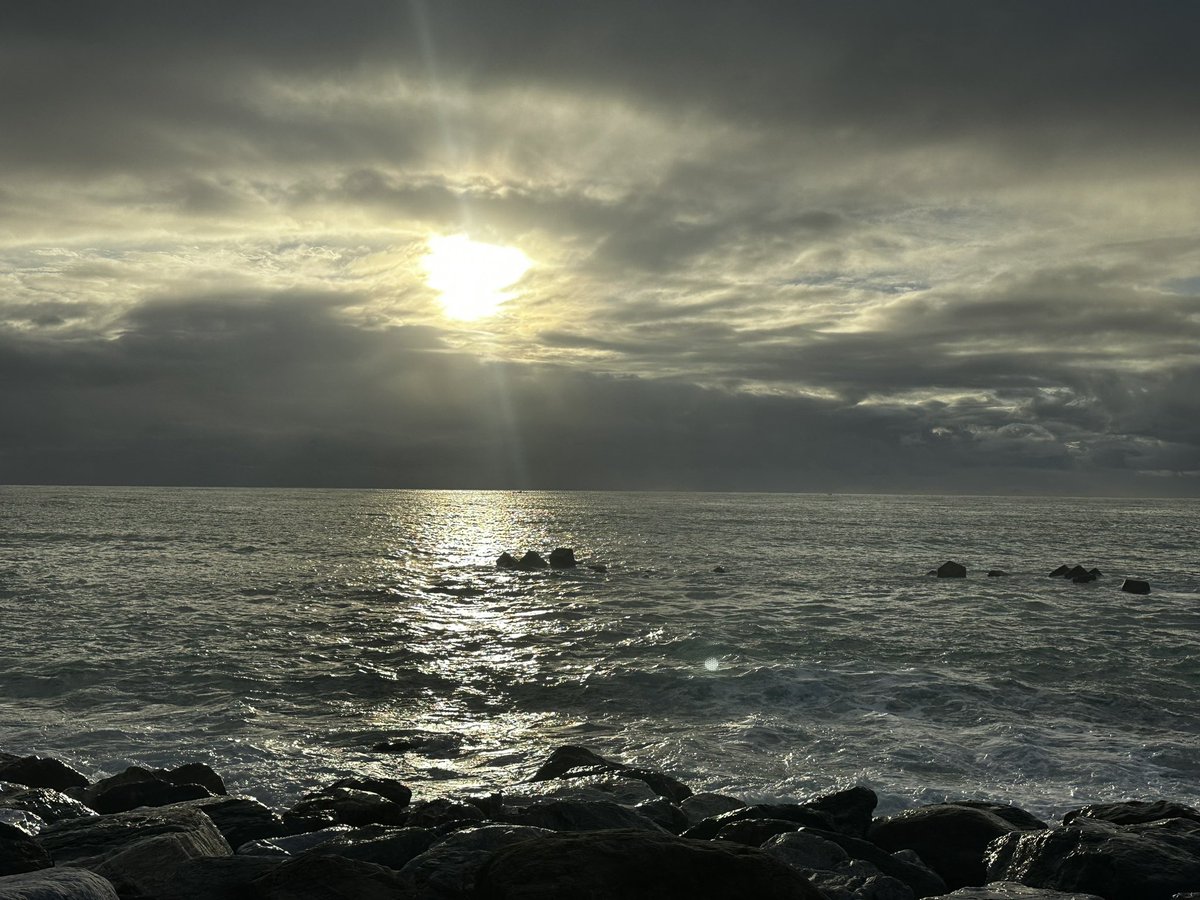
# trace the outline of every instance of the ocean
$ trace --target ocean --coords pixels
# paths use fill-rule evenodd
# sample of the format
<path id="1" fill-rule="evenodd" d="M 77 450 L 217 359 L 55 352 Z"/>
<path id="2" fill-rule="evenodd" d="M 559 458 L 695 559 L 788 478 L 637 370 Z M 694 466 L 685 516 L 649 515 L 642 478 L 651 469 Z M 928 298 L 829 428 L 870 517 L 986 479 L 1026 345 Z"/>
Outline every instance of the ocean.
<path id="1" fill-rule="evenodd" d="M 864 783 L 880 795 L 880 813 L 952 797 L 1010 802 L 1047 817 L 1090 802 L 1162 797 L 1200 806 L 1200 502 L 1167 500 L 736 494 L 0 487 L 0 750 L 55 755 L 95 778 L 135 765 L 207 761 L 236 790 L 278 806 L 333 778 L 355 773 L 402 777 L 419 797 L 498 788 L 529 775 L 554 746 L 570 743 L 665 771 L 693 786 L 757 800 L 782 800 Z M 574 547 L 580 568 L 521 573 L 495 568 L 499 553 Z M 1100 568 L 1104 578 L 1081 586 L 1046 574 L 1061 564 Z M 932 579 L 926 573 L 950 558 L 968 566 L 967 579 Z M 1119 590 L 1123 576 L 1148 579 L 1153 593 L 1140 597 Z"/>

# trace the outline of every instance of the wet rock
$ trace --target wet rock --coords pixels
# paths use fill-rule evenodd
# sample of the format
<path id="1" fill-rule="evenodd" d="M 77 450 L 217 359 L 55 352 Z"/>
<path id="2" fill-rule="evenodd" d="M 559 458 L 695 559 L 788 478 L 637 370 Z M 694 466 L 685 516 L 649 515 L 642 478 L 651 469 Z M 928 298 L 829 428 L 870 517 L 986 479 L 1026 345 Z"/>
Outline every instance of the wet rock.
<path id="1" fill-rule="evenodd" d="M 987 876 L 991 881 L 1016 881 L 1033 887 L 1098 894 L 1106 900 L 1170 900 L 1176 894 L 1200 886 L 1200 822 L 1178 818 L 1138 824 L 1118 825 L 1081 816 L 1073 824 L 1035 833 L 1013 833 L 993 842 L 988 850 Z"/>
<path id="2" fill-rule="evenodd" d="M 39 756 L 27 756 L 9 759 L 0 763 L 0 780 L 34 788 L 48 788 L 59 791 L 86 787 L 89 783 L 87 778 L 79 772 L 58 760 L 52 758 Z"/>
<path id="3" fill-rule="evenodd" d="M 966 886 L 979 886 L 985 883 L 986 865 L 984 854 L 989 842 L 1017 830 L 1017 825 L 991 811 L 961 804 L 946 803 L 916 808 L 877 822 L 869 830 L 868 839 L 889 852 L 907 849 L 914 850 L 927 865 L 941 876 L 951 890 Z"/>
<path id="4" fill-rule="evenodd" d="M 1125 578 L 1120 589 L 1125 592 L 1142 595 L 1148 595 L 1151 591 L 1149 583 L 1144 580 Z"/>
<path id="5" fill-rule="evenodd" d="M 563 832 L 574 832 L 622 829 L 632 829 L 663 833 L 663 829 L 651 820 L 630 809 L 608 801 L 586 802 L 563 800 L 548 800 L 531 804 L 520 813 L 518 821 L 522 824 Z"/>
<path id="6" fill-rule="evenodd" d="M 404 884 L 395 870 L 365 862 L 336 856 L 304 855 L 281 865 L 252 883 L 254 895 L 259 900 L 390 900 L 407 896 Z"/>
<path id="7" fill-rule="evenodd" d="M 1070 570 L 1070 567 L 1065 565 L 1061 565 L 1049 573 L 1048 572 L 1048 577 L 1065 577 Z"/>
<path id="8" fill-rule="evenodd" d="M 805 808 L 820 813 L 830 821 L 833 830 L 855 837 L 865 837 L 873 821 L 873 813 L 879 801 L 875 792 L 863 786 L 856 786 L 851 788 L 807 800 L 801 805 Z"/>
<path id="9" fill-rule="evenodd" d="M 716 574 L 723 574 L 727 573 L 727 569 L 721 565 L 717 565 L 713 567 L 712 572 Z"/>
<path id="10" fill-rule="evenodd" d="M 947 891 L 944 880 L 911 851 L 887 852 L 868 840 L 813 828 L 803 828 L 799 833 L 817 836 L 842 848 L 850 858 L 869 863 L 882 873 L 905 883 L 917 898 L 940 896 Z"/>
<path id="11" fill-rule="evenodd" d="M 1102 571 L 1097 568 L 1093 568 L 1088 570 L 1088 574 L 1092 576 L 1097 579 L 1103 577 Z"/>
<path id="12" fill-rule="evenodd" d="M 8 827 L 32 837 L 36 836 L 47 824 L 44 820 L 32 813 L 23 810 L 0 807 L 0 826 Z"/>
<path id="13" fill-rule="evenodd" d="M 658 793 L 642 780 L 624 776 L 619 772 L 602 771 L 596 774 L 567 777 L 523 786 L 519 793 L 504 794 L 505 802 L 514 806 L 526 806 L 538 800 L 553 799 L 588 801 L 610 801 L 630 806 L 660 798 Z"/>
<path id="14" fill-rule="evenodd" d="M 512 569 L 516 568 L 518 564 L 516 559 L 505 550 L 497 559 L 495 564 L 497 568 Z"/>
<path id="15" fill-rule="evenodd" d="M 902 881 L 884 874 L 870 863 L 852 858 L 837 844 L 805 830 L 778 835 L 762 845 L 764 850 L 799 871 L 823 893 L 828 900 L 914 900 L 914 891 Z"/>
<path id="16" fill-rule="evenodd" d="M 267 839 L 285 835 L 287 831 L 282 819 L 277 813 L 253 798 L 230 796 L 215 796 L 182 803 L 179 807 L 196 809 L 206 813 L 233 848 L 256 840 Z"/>
<path id="17" fill-rule="evenodd" d="M 439 838 L 436 832 L 428 828 L 416 827 L 390 828 L 381 826 L 370 826 L 349 831 L 319 845 L 308 852 L 323 854 L 332 854 L 376 864 L 399 870 L 414 858 L 429 849 Z"/>
<path id="18" fill-rule="evenodd" d="M 517 568 L 527 571 L 547 568 L 550 566 L 543 557 L 535 551 L 530 550 L 526 552 L 517 564 Z"/>
<path id="19" fill-rule="evenodd" d="M 638 803 L 633 807 L 633 811 L 655 823 L 672 834 L 680 834 L 690 826 L 690 822 L 687 816 L 680 807 L 664 797 L 658 797 Z"/>
<path id="20" fill-rule="evenodd" d="M 209 849 L 208 855 L 224 855 L 230 852 L 229 846 L 210 818 L 201 811 L 184 807 L 150 809 L 66 820 L 50 825 L 38 837 L 57 865 L 74 865 L 92 869 L 105 859 L 123 852 L 138 843 L 164 835 L 191 835 L 189 846 Z"/>
<path id="21" fill-rule="evenodd" d="M 1104 900 L 1097 895 L 1072 892 L 1068 893 L 1031 887 L 1014 882 L 994 882 L 982 887 L 974 887 L 962 888 L 943 896 L 960 900 Z"/>
<path id="22" fill-rule="evenodd" d="M 540 828 L 516 825 L 489 825 L 455 832 L 413 859 L 400 870 L 405 884 L 422 898 L 429 900 L 466 897 L 474 889 L 477 873 L 495 851 L 533 838 L 546 836 L 554 833 Z"/>
<path id="23" fill-rule="evenodd" d="M 405 823 L 407 812 L 404 806 L 372 792 L 341 787 L 329 787 L 317 793 L 305 796 L 283 815 L 284 824 L 290 829 L 316 830 L 308 827 L 311 823 L 332 824 L 343 824 L 357 827 L 371 824 L 400 825 Z"/>
<path id="24" fill-rule="evenodd" d="M 221 776 L 205 764 L 195 762 L 182 765 L 170 770 L 164 769 L 154 770 L 154 774 L 163 781 L 178 785 L 195 784 L 205 788 L 213 795 L 227 795 L 227 790 Z"/>
<path id="25" fill-rule="evenodd" d="M 782 820 L 794 823 L 798 826 L 808 826 L 831 831 L 835 829 L 832 820 L 823 813 L 801 804 L 759 804 L 739 808 L 702 821 L 685 831 L 683 836 L 687 838 L 706 840 L 712 839 L 726 826 L 735 822 L 753 819 L 767 819 Z"/>
<path id="26" fill-rule="evenodd" d="M 176 870 L 183 862 L 200 857 L 230 856 L 232 852 L 227 843 L 214 828 L 192 830 L 144 838 L 95 862 L 80 861 L 80 863 L 108 880 L 124 900 L 135 898 L 159 899 L 174 879 Z"/>
<path id="27" fill-rule="evenodd" d="M 439 828 L 453 823 L 468 822 L 478 822 L 484 820 L 484 815 L 478 807 L 464 801 L 447 798 L 440 798 L 411 805 L 409 814 L 404 820 L 404 824 L 414 827 Z"/>
<path id="28" fill-rule="evenodd" d="M 37 816 L 48 824 L 61 820 L 96 815 L 95 811 L 64 793 L 50 788 L 28 788 L 14 784 L 0 783 L 0 808 L 26 811 Z"/>
<path id="29" fill-rule="evenodd" d="M 339 838 L 352 831 L 351 827 L 344 825 L 338 825 L 319 830 L 302 833 L 286 835 L 275 838 L 255 840 L 237 847 L 237 855 L 277 857 L 297 856 L 325 843 Z"/>
<path id="30" fill-rule="evenodd" d="M 744 801 L 730 796 L 711 792 L 702 792 L 694 794 L 683 801 L 680 806 L 688 818 L 690 825 L 694 825 L 705 819 L 746 806 Z"/>
<path id="31" fill-rule="evenodd" d="M 966 567 L 954 561 L 947 561 L 940 566 L 936 571 L 937 578 L 965 578 L 967 573 Z"/>
<path id="32" fill-rule="evenodd" d="M 763 849 L 778 858 L 797 868 L 834 870 L 849 862 L 851 858 L 842 847 L 835 843 L 820 837 L 809 831 L 797 831 L 793 829 L 788 833 L 782 833 L 772 838 Z"/>
<path id="33" fill-rule="evenodd" d="M 794 832 L 800 827 L 796 822 L 778 819 L 744 819 L 723 825 L 713 839 L 729 841 L 755 847 L 760 846 L 775 836 L 788 832 Z"/>
<path id="34" fill-rule="evenodd" d="M 13 825 L 0 823 L 0 876 L 14 875 L 51 867 L 53 863 L 48 853 L 35 838 Z"/>
<path id="35" fill-rule="evenodd" d="M 0 900 L 119 900 L 118 895 L 112 885 L 102 877 L 83 869 L 67 867 L 60 867 L 0 878 Z"/>
<path id="36" fill-rule="evenodd" d="M 330 786 L 336 788 L 348 788 L 377 794 L 401 806 L 405 806 L 410 803 L 412 795 L 411 789 L 398 779 L 364 777 L 340 778 Z"/>
<path id="37" fill-rule="evenodd" d="M 990 569 L 987 573 L 987 577 L 1006 577 L 1010 574 L 1005 571 L 997 569 Z"/>
<path id="38" fill-rule="evenodd" d="M 725 842 L 691 841 L 664 834 L 629 831 L 609 831 L 586 834 L 555 834 L 531 839 L 497 851 L 478 872 L 475 889 L 476 900 L 515 900 L 519 898 L 619 897 L 623 900 L 694 900 L 701 897 L 754 898 L 758 900 L 823 900 L 822 896 L 800 873 L 758 849 Z"/>
<path id="39" fill-rule="evenodd" d="M 1077 564 L 1068 571 L 1065 575 L 1067 579 L 1078 582 L 1084 582 L 1094 580 L 1094 576 L 1091 576 L 1090 572 L 1082 566 Z"/>
<path id="40" fill-rule="evenodd" d="M 1126 801 L 1114 803 L 1090 805 L 1067 813 L 1063 818 L 1063 825 L 1069 825 L 1081 818 L 1105 821 L 1120 825 L 1139 824 L 1174 818 L 1187 819 L 1200 822 L 1200 811 L 1192 807 L 1170 801 L 1161 800 L 1157 801 Z"/>
<path id="41" fill-rule="evenodd" d="M 154 773 L 144 770 L 138 770 L 147 777 L 125 779 L 121 775 L 97 783 L 84 791 L 84 802 L 99 813 L 106 814 L 125 812 L 141 807 L 158 807 L 212 796 L 211 792 L 202 785 L 191 783 L 178 784 L 163 780 Z"/>
<path id="42" fill-rule="evenodd" d="M 1028 812 L 1016 806 L 985 801 L 979 801 L 961 800 L 954 805 L 987 811 L 1014 825 L 1017 830 L 1045 830 L 1051 826 L 1047 823 Z"/>
<path id="43" fill-rule="evenodd" d="M 583 747 L 567 745 L 556 748 L 529 780 L 533 782 L 558 778 L 565 778 L 607 773 L 618 773 L 621 777 L 632 778 L 645 782 L 660 796 L 664 796 L 676 803 L 681 803 L 693 793 L 688 786 L 663 773 L 631 766 L 602 757 Z"/>
<path id="44" fill-rule="evenodd" d="M 556 569 L 569 568 L 573 568 L 577 566 L 573 548 L 565 548 L 559 547 L 551 551 L 549 559 L 549 566 Z"/>

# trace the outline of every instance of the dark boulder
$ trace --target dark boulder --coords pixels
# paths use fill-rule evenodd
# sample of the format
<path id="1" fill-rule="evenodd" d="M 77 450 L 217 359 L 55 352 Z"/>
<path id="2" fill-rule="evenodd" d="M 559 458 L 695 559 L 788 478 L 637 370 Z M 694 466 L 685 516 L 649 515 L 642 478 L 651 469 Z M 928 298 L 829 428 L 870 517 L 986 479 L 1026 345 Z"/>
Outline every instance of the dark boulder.
<path id="1" fill-rule="evenodd" d="M 525 571 L 549 568 L 549 565 L 543 557 L 535 551 L 530 550 L 526 552 L 517 564 L 517 568 Z"/>
<path id="2" fill-rule="evenodd" d="M 213 796 L 170 806 L 162 809 L 187 808 L 203 811 L 213 822 L 233 848 L 253 841 L 280 837 L 288 832 L 280 815 L 254 798 L 231 796 Z"/>
<path id="3" fill-rule="evenodd" d="M 1109 900 L 1169 900 L 1177 894 L 1200 886 L 1200 823 L 1190 819 L 1172 819 L 1123 826 L 1081 816 L 1071 825 L 1035 833 L 1014 833 L 994 841 L 988 849 L 987 875 L 991 881 L 1008 880 L 1035 887 L 1065 891 L 1091 892 Z"/>
<path id="4" fill-rule="evenodd" d="M 343 824 L 357 827 L 371 824 L 400 825 L 405 823 L 407 813 L 404 806 L 372 792 L 341 787 L 328 787 L 319 792 L 305 796 L 284 813 L 283 820 L 289 830 L 313 830 L 331 824 Z"/>
<path id="5" fill-rule="evenodd" d="M 967 574 L 966 567 L 954 561 L 947 561 L 940 566 L 936 571 L 937 578 L 965 578 Z"/>
<path id="6" fill-rule="evenodd" d="M 673 834 L 680 834 L 690 826 L 690 821 L 686 813 L 677 805 L 666 798 L 661 796 L 654 799 L 640 802 L 633 806 L 633 811 L 643 816 Z"/>
<path id="7" fill-rule="evenodd" d="M 713 817 L 747 805 L 743 800 L 727 795 L 710 792 L 703 792 L 694 794 L 679 805 L 688 818 L 689 824 L 694 825 L 707 818 Z"/>
<path id="8" fill-rule="evenodd" d="M 410 896 L 399 873 L 389 868 L 333 855 L 306 854 L 282 864 L 252 883 L 253 896 L 258 900 L 391 900 Z"/>
<path id="9" fill-rule="evenodd" d="M 778 819 L 744 819 L 725 824 L 715 835 L 714 840 L 720 840 L 758 847 L 770 839 L 778 835 L 798 830 L 801 826 L 793 821 Z"/>
<path id="10" fill-rule="evenodd" d="M 412 795 L 411 789 L 398 779 L 363 777 L 341 778 L 334 782 L 330 787 L 339 788 L 348 788 L 376 794 L 402 806 L 406 806 L 410 803 Z"/>
<path id="11" fill-rule="evenodd" d="M 549 565 L 553 568 L 557 569 L 568 568 L 573 568 L 577 566 L 573 548 L 564 548 L 560 547 L 551 551 L 549 559 Z"/>
<path id="12" fill-rule="evenodd" d="M 0 900 L 118 900 L 118 894 L 106 879 L 80 868 L 60 867 L 22 874 L 0 879 Z"/>
<path id="13" fill-rule="evenodd" d="M 89 783 L 87 778 L 76 770 L 56 759 L 38 756 L 29 756 L 10 759 L 0 763 L 0 780 L 36 788 L 48 788 L 59 791 L 86 787 Z"/>
<path id="14" fill-rule="evenodd" d="M 1006 577 L 1010 574 L 1005 571 L 997 569 L 990 569 L 987 573 L 987 577 Z"/>
<path id="15" fill-rule="evenodd" d="M 804 827 L 801 832 L 818 836 L 841 847 L 850 858 L 869 863 L 882 873 L 906 883 L 916 898 L 939 896 L 947 891 L 946 883 L 936 872 L 924 865 L 904 859 L 902 854 L 891 854 L 868 840 L 819 829 Z"/>
<path id="16" fill-rule="evenodd" d="M 607 567 L 605 564 L 597 563 L 592 563 L 587 565 L 588 569 L 599 573 L 603 573 L 607 572 Z"/>
<path id="17" fill-rule="evenodd" d="M 412 859 L 428 850 L 439 838 L 436 832 L 428 828 L 416 827 L 391 828 L 380 826 L 369 826 L 346 832 L 305 852 L 340 856 L 385 866 L 398 870 L 404 867 Z"/>
<path id="18" fill-rule="evenodd" d="M 727 569 L 721 565 L 716 565 L 712 570 L 713 573 L 718 574 L 723 574 L 727 573 Z"/>
<path id="19" fill-rule="evenodd" d="M 155 770 L 155 774 L 163 780 L 177 785 L 188 784 L 197 784 L 203 786 L 213 795 L 227 795 L 227 790 L 222 777 L 206 764 L 193 762 L 181 765 L 173 769 L 168 770 L 164 769 Z"/>
<path id="20" fill-rule="evenodd" d="M 613 831 L 584 834 L 557 834 L 530 839 L 497 851 L 478 873 L 475 884 L 476 900 L 532 900 L 536 898 L 621 898 L 625 900 L 693 900 L 704 897 L 754 898 L 758 900 L 824 900 L 821 894 L 797 871 L 757 849 L 725 842 L 689 841 L 668 835 L 633 831 Z"/>
<path id="21" fill-rule="evenodd" d="M 299 833 L 287 834 L 279 837 L 258 839 L 236 847 L 237 855 L 262 856 L 275 858 L 297 856 L 323 844 L 337 839 L 356 830 L 346 825 L 334 825 L 319 830 Z"/>
<path id="22" fill-rule="evenodd" d="M 258 856 L 235 855 L 220 857 L 203 856 L 183 860 L 171 869 L 170 876 L 157 886 L 154 900 L 238 900 L 255 897 L 251 883 L 273 871 L 285 860 Z"/>
<path id="23" fill-rule="evenodd" d="M 681 803 L 693 793 L 688 786 L 663 773 L 631 766 L 602 757 L 583 747 L 566 745 L 555 749 L 529 780 L 535 782 L 558 778 L 566 778 L 603 773 L 615 773 L 623 777 L 636 779 L 644 782 L 660 796 L 664 796 L 676 803 Z"/>
<path id="24" fill-rule="evenodd" d="M 1125 592 L 1142 595 L 1148 595 L 1151 591 L 1149 581 L 1144 580 L 1125 578 L 1120 589 Z"/>
<path id="25" fill-rule="evenodd" d="M 1070 566 L 1062 565 L 1047 574 L 1051 577 L 1066 577 L 1071 568 Z"/>
<path id="26" fill-rule="evenodd" d="M 1200 811 L 1192 807 L 1170 801 L 1161 800 L 1157 801 L 1127 801 L 1104 804 L 1095 804 L 1071 811 L 1063 816 L 1063 825 L 1069 825 L 1081 818 L 1105 821 L 1120 825 L 1139 824 L 1174 818 L 1189 819 L 1200 822 Z"/>
<path id="27" fill-rule="evenodd" d="M 455 823 L 467 822 L 476 823 L 483 821 L 484 813 L 474 804 L 451 798 L 439 798 L 412 804 L 409 808 L 409 813 L 402 823 L 411 827 L 440 828 Z"/>
<path id="28" fill-rule="evenodd" d="M 156 779 L 119 784 L 88 793 L 87 804 L 101 814 L 125 812 L 142 807 L 159 807 L 213 796 L 206 788 L 198 784 L 176 784 Z"/>
<path id="29" fill-rule="evenodd" d="M 497 850 L 534 838 L 553 834 L 543 829 L 517 825 L 489 825 L 456 831 L 414 858 L 401 869 L 401 875 L 406 885 L 422 900 L 447 900 L 472 896 L 478 871 Z"/>
<path id="30" fill-rule="evenodd" d="M 54 864 L 48 853 L 35 838 L 15 826 L 0 822 L 0 876 L 13 875 L 50 867 Z"/>
<path id="31" fill-rule="evenodd" d="M 188 835 L 190 847 L 206 848 L 207 853 L 191 855 L 228 855 L 232 850 L 210 818 L 199 810 L 182 807 L 165 807 L 66 820 L 51 825 L 40 833 L 38 839 L 58 865 L 77 865 L 92 869 L 95 863 L 122 853 L 136 844 L 164 835 Z"/>
<path id="32" fill-rule="evenodd" d="M 873 814 L 878 802 L 876 793 L 863 785 L 854 787 L 805 801 L 803 807 L 822 814 L 830 821 L 833 830 L 855 837 L 865 837 L 873 821 Z"/>
<path id="33" fill-rule="evenodd" d="M 726 826 L 735 822 L 754 819 L 768 819 L 788 821 L 797 825 L 818 828 L 829 831 L 836 830 L 833 821 L 824 813 L 802 804 L 759 804 L 742 807 L 701 821 L 684 832 L 684 838 L 707 840 L 714 838 Z"/>
<path id="34" fill-rule="evenodd" d="M 648 818 L 628 808 L 609 801 L 577 801 L 556 799 L 537 802 L 526 807 L 517 817 L 517 823 L 562 832 L 576 832 L 621 829 L 635 829 L 661 833 L 665 830 Z"/>
<path id="35" fill-rule="evenodd" d="M 497 559 L 495 564 L 498 568 L 513 569 L 517 567 L 518 563 L 516 559 L 505 550 Z"/>
<path id="36" fill-rule="evenodd" d="M 960 804 L 944 803 L 904 811 L 893 817 L 877 821 L 867 834 L 870 840 L 887 851 L 912 850 L 945 881 L 948 889 L 984 885 L 986 873 L 985 851 L 989 842 L 1019 829 L 1013 822 L 990 811 Z"/>
<path id="37" fill-rule="evenodd" d="M 1016 830 L 1033 831 L 1049 829 L 1050 825 L 1027 811 L 1016 806 L 985 801 L 958 800 L 955 805 L 987 811 L 1012 824 Z"/>
<path id="38" fill-rule="evenodd" d="M 98 860 L 79 860 L 76 864 L 90 869 L 110 881 L 122 898 L 152 898 L 158 900 L 173 881 L 175 870 L 187 860 L 199 857 L 230 856 L 232 852 L 228 844 L 209 822 L 209 827 L 172 833 L 164 833 L 134 841 L 125 847 Z"/>
<path id="39" fill-rule="evenodd" d="M 48 824 L 66 819 L 95 815 L 95 811 L 73 798 L 59 791 L 47 788 L 26 788 L 10 784 L 11 791 L 0 788 L 0 808 L 25 811 L 37 816 Z"/>
<path id="40" fill-rule="evenodd" d="M 1088 570 L 1088 574 L 1089 574 L 1096 578 L 1104 577 L 1102 571 L 1097 568 L 1093 568 Z"/>
<path id="41" fill-rule="evenodd" d="M 1077 564 L 1065 573 L 1065 578 L 1073 580 L 1081 578 L 1090 579 L 1090 575 L 1089 571 L 1080 565 Z"/>

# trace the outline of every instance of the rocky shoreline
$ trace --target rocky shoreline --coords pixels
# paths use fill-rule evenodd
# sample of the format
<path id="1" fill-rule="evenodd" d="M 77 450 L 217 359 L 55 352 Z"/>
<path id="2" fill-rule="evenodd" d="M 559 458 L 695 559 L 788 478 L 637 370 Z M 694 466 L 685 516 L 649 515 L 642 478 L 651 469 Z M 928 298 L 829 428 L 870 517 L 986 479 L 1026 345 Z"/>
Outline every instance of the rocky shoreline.
<path id="1" fill-rule="evenodd" d="M 1067 814 L 1061 824 L 1047 823 L 1014 806 L 964 801 L 916 807 L 887 818 L 875 818 L 876 795 L 863 786 L 789 803 L 751 804 L 721 794 L 697 793 L 666 773 L 622 764 L 580 747 L 557 747 L 528 779 L 497 793 L 422 800 L 398 780 L 348 776 L 279 811 L 246 796 L 230 796 L 219 774 L 197 762 L 162 771 L 136 767 L 95 782 L 54 758 L 0 753 L 0 900 L 310 900 L 408 898 L 439 900 L 531 900 L 760 898 L 772 900 L 910 900 L 932 897 L 1019 900 L 1200 900 L 1200 810 L 1161 799 L 1082 807 Z"/>

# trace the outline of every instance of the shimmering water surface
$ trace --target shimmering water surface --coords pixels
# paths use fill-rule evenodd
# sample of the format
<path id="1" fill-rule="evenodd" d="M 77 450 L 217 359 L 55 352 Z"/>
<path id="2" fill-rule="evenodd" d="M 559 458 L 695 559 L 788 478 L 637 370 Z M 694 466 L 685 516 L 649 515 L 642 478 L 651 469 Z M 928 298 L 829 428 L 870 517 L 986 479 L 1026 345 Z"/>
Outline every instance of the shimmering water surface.
<path id="1" fill-rule="evenodd" d="M 1001 799 L 1047 815 L 1087 802 L 1158 795 L 1200 805 L 1200 581 L 1196 501 L 1162 501 L 763 495 L 148 489 L 0 487 L 0 750 L 56 754 L 92 775 L 200 758 L 221 772 L 232 787 L 280 804 L 333 775 L 360 772 L 403 777 L 422 795 L 500 786 L 528 775 L 553 745 L 574 743 L 663 769 L 700 788 L 764 799 L 798 797 L 857 782 L 877 789 L 883 810 L 950 797 Z M 582 563 L 604 563 L 608 571 L 508 572 L 493 567 L 497 554 L 573 546 Z M 1106 573 L 1094 584 L 1078 585 L 1045 576 L 1056 565 L 1078 562 Z M 932 579 L 924 572 L 951 557 L 969 566 L 967 580 Z M 1123 575 L 1150 579 L 1154 593 L 1137 597 L 1118 590 Z M 398 754 L 372 750 L 382 742 L 411 748 Z"/>

